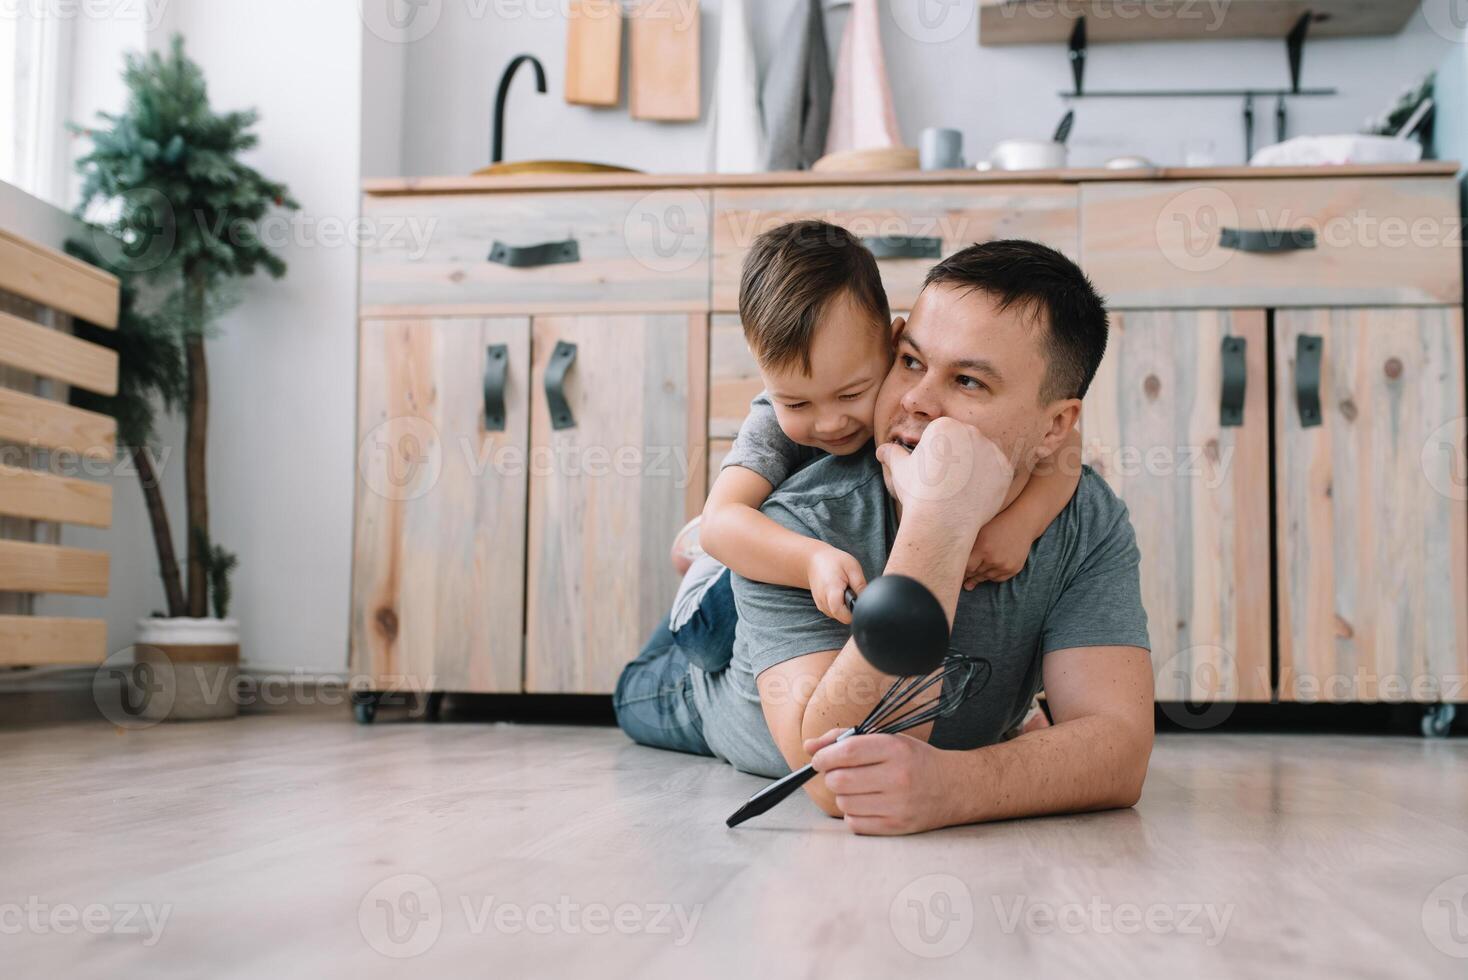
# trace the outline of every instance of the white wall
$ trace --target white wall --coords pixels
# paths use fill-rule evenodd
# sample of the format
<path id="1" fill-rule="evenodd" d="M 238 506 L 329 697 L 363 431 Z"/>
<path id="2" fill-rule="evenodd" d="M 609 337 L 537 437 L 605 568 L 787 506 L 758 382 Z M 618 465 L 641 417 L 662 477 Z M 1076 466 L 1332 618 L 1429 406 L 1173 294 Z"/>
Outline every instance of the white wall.
<path id="1" fill-rule="evenodd" d="M 351 244 L 328 237 L 358 213 L 360 169 L 361 23 L 353 2 L 174 0 L 171 26 L 186 36 L 188 53 L 204 67 L 215 108 L 254 106 L 261 111 L 260 143 L 247 162 L 288 185 L 303 207 L 279 251 L 290 270 L 281 282 L 262 277 L 249 281 L 242 305 L 226 317 L 208 348 L 212 397 L 209 470 L 213 540 L 239 553 L 234 615 L 242 622 L 244 655 L 254 664 L 339 670 L 345 662 L 354 452 L 356 257 Z"/>
<path id="2" fill-rule="evenodd" d="M 516 53 L 535 53 L 546 66 L 550 92 L 536 95 L 528 68 L 515 80 L 507 114 L 506 158 L 565 158 L 595 160 L 662 172 L 694 172 L 706 168 L 705 124 L 668 124 L 633 121 L 623 106 L 603 110 L 564 103 L 564 0 L 442 0 L 424 9 L 441 11 L 428 36 L 408 43 L 403 165 L 409 175 L 465 173 L 487 164 L 494 90 L 501 71 Z M 979 47 L 977 23 L 969 23 L 945 43 L 928 43 L 903 32 L 883 2 L 883 41 L 901 129 L 910 146 L 926 126 L 961 128 L 970 160 L 1007 136 L 1049 136 L 1067 107 L 1057 93 L 1071 86 L 1065 46 Z M 1419 10 L 1398 37 L 1308 41 L 1304 61 L 1303 84 L 1340 89 L 1338 97 L 1290 100 L 1291 132 L 1354 131 L 1449 53 L 1451 42 L 1434 31 Z M 1181 162 L 1183 140 L 1212 139 L 1219 163 L 1243 161 L 1242 102 L 1229 100 L 1087 100 L 1079 102 L 1071 142 L 1073 164 L 1091 166 L 1120 153 L 1142 153 L 1162 163 Z M 1283 40 L 1229 40 L 1092 46 L 1085 80 L 1088 88 L 1288 86 L 1288 69 Z M 789 0 L 748 0 L 756 59 L 762 71 L 784 35 Z M 714 75 L 720 0 L 703 0 L 703 80 L 705 100 Z M 1274 104 L 1256 104 L 1256 147 L 1272 141 Z M 833 10 L 826 19 L 833 60 L 846 13 Z M 950 8 L 973 10 L 972 1 Z"/>
<path id="3" fill-rule="evenodd" d="M 187 53 L 204 68 L 215 110 L 252 106 L 261 110 L 260 143 L 246 161 L 289 186 L 303 208 L 291 222 L 274 225 L 289 272 L 281 282 L 261 276 L 246 283 L 241 305 L 225 317 L 207 347 L 212 395 L 208 470 L 213 540 L 240 554 L 232 615 L 241 620 L 245 658 L 251 665 L 329 671 L 344 666 L 350 554 L 354 430 L 356 250 L 338 234 L 358 212 L 361 157 L 362 23 L 351 0 L 304 4 L 281 0 L 223 3 L 212 0 L 172 0 L 147 43 L 160 49 L 174 30 L 185 34 Z M 113 554 L 112 593 L 106 602 L 110 645 L 116 649 L 133 642 L 133 620 L 163 605 L 146 517 L 135 480 L 114 479 L 117 515 L 110 532 L 68 531 L 67 542 L 85 546 L 102 536 Z M 182 426 L 172 419 L 161 435 L 173 452 L 165 470 L 179 555 L 184 555 Z"/>

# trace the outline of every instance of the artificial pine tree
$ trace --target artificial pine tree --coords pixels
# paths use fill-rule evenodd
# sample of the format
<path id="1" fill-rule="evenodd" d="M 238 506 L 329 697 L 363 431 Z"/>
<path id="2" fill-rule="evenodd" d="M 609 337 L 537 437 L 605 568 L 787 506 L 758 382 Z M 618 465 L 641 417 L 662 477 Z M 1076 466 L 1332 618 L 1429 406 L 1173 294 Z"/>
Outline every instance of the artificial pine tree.
<path id="1" fill-rule="evenodd" d="M 143 276 L 162 292 L 165 321 L 178 324 L 184 362 L 183 404 L 186 421 L 185 481 L 186 485 L 188 564 L 185 615 L 207 616 L 210 556 L 200 551 L 209 534 L 206 457 L 209 392 L 204 340 L 209 326 L 229 301 L 229 285 L 262 269 L 277 279 L 285 273 L 285 263 L 266 248 L 259 235 L 260 222 L 272 208 L 298 209 L 286 188 L 241 162 L 238 156 L 257 145 L 255 110 L 217 113 L 211 109 L 202 72 L 184 53 L 183 38 L 174 36 L 168 54 L 128 55 L 123 76 L 129 94 L 126 110 L 119 115 L 99 114 L 104 125 L 81 131 L 92 139 L 92 150 L 76 163 L 83 178 L 78 215 L 87 218 L 100 209 L 107 216 L 98 222 L 109 236 L 95 239 L 111 266 L 123 275 Z"/>
<path id="2" fill-rule="evenodd" d="M 118 383 L 116 395 L 103 396 L 79 387 L 71 388 L 70 399 L 73 405 L 113 416 L 117 421 L 117 441 L 129 453 L 145 496 L 170 618 L 189 615 L 159 476 L 150 447 L 155 437 L 155 406 L 161 404 L 165 411 L 173 411 L 182 403 L 186 384 L 181 332 L 176 324 L 169 322 L 165 310 L 147 310 L 139 297 L 137 274 L 112 262 L 88 240 L 68 240 L 67 252 L 120 278 L 119 316 L 114 330 L 78 322 L 73 326 L 77 337 L 118 351 Z"/>

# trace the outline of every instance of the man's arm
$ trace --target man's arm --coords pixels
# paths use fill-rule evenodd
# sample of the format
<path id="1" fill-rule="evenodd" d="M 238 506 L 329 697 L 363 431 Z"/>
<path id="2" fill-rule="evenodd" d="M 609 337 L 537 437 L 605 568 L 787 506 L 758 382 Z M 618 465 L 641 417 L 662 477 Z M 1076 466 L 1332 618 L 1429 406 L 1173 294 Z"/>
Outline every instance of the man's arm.
<path id="1" fill-rule="evenodd" d="M 971 427 L 947 418 L 932 422 L 912 455 L 891 444 L 878 450 L 905 508 L 884 574 L 904 574 L 924 583 L 938 599 L 951 626 L 955 615 L 971 541 L 981 526 L 998 512 L 1012 483 L 1012 471 L 996 446 Z M 862 721 L 895 679 L 873 668 L 850 639 L 841 650 L 798 656 L 761 672 L 757 680 L 766 721 L 776 745 L 792 769 L 811 761 L 804 743 L 832 729 L 847 729 Z M 819 777 L 804 785 L 811 798 L 832 816 L 840 815 L 834 796 Z M 932 728 L 928 724 L 911 730 L 911 738 L 926 740 Z"/>
<path id="2" fill-rule="evenodd" d="M 873 668 L 851 639 L 840 650 L 814 653 L 787 660 L 760 673 L 756 678 L 766 722 L 777 748 L 793 770 L 811 761 L 811 754 L 804 748 L 806 741 L 830 730 L 846 730 L 864 719 L 895 679 Z M 907 518 L 901 524 L 884 574 L 904 574 L 919 580 L 937 595 L 951 626 L 968 556 L 967 537 L 953 534 L 952 528 Z M 831 816 L 842 816 L 834 795 L 819 777 L 804 784 L 807 794 Z M 910 729 L 910 737 L 927 741 L 932 725 Z"/>
<path id="3" fill-rule="evenodd" d="M 832 745 L 836 731 L 806 743 L 834 805 L 854 832 L 865 834 L 904 834 L 953 825 L 1025 816 L 1126 807 L 1138 802 L 1153 742 L 1153 678 L 1147 651 L 1134 647 L 1095 647 L 1052 651 L 1042 663 L 1045 689 L 1056 725 L 997 745 L 965 751 L 943 751 L 902 735 L 858 736 Z"/>

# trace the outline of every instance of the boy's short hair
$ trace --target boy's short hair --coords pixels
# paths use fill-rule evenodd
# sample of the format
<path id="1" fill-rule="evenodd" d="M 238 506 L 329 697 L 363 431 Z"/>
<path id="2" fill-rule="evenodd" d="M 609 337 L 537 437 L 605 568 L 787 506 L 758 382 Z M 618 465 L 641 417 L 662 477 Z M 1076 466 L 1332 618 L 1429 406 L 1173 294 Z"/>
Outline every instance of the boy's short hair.
<path id="1" fill-rule="evenodd" d="M 1048 365 L 1039 390 L 1042 402 L 1084 397 L 1103 357 L 1107 344 L 1108 318 L 1104 302 L 1080 268 L 1062 253 L 1039 243 L 1022 240 L 999 240 L 970 246 L 942 260 L 925 276 L 924 289 L 933 284 L 950 285 L 968 291 L 977 289 L 992 296 L 1001 311 L 1016 306 L 1032 315 L 1046 333 L 1044 344 Z"/>
<path id="2" fill-rule="evenodd" d="M 861 241 L 844 228 L 822 221 L 804 220 L 788 223 L 759 236 L 746 256 L 741 277 L 739 311 L 747 343 L 763 368 L 783 369 L 798 362 L 807 376 L 812 372 L 810 352 L 819 317 L 831 301 L 846 291 L 858 308 L 871 315 L 874 328 L 886 333 L 891 321 L 888 301 L 875 258 Z"/>

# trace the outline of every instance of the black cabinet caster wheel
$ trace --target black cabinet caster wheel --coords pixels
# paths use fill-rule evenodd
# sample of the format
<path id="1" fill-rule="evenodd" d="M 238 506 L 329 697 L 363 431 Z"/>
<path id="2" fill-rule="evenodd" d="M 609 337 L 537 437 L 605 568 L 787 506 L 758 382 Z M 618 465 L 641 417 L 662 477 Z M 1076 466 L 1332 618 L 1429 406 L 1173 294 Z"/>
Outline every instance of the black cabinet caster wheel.
<path id="1" fill-rule="evenodd" d="M 354 713 L 357 723 L 364 725 L 372 724 L 375 720 L 378 706 L 378 695 L 373 692 L 355 692 L 352 697 Z"/>
<path id="2" fill-rule="evenodd" d="M 424 702 L 424 720 L 431 723 L 439 722 L 440 718 L 444 696 L 444 692 L 432 692 L 426 695 Z"/>
<path id="3" fill-rule="evenodd" d="M 1424 738 L 1431 739 L 1438 739 L 1447 738 L 1456 714 L 1456 706 L 1452 704 L 1427 705 L 1423 711 L 1421 722 L 1421 732 Z"/>

